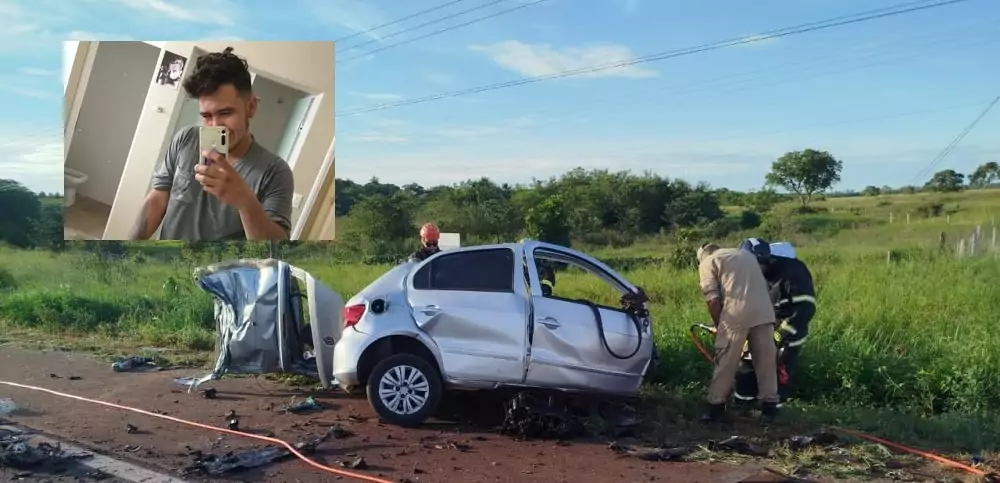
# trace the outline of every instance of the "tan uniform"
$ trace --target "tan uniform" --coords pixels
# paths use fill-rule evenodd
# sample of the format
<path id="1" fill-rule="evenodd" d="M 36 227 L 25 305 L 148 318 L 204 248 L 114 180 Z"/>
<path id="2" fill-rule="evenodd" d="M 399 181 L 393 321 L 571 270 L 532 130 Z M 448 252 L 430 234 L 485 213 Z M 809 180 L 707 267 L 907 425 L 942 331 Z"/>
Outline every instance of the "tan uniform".
<path id="1" fill-rule="evenodd" d="M 778 403 L 777 385 L 777 355 L 774 339 L 775 314 L 767 283 L 754 255 L 746 251 L 734 249 L 719 249 L 702 259 L 699 265 L 700 285 L 706 301 L 720 299 L 723 306 L 715 344 L 715 368 L 708 392 L 708 403 L 713 404 L 722 404 L 728 401 L 732 391 L 744 344 L 748 340 L 758 384 L 760 399 L 764 402 Z"/>

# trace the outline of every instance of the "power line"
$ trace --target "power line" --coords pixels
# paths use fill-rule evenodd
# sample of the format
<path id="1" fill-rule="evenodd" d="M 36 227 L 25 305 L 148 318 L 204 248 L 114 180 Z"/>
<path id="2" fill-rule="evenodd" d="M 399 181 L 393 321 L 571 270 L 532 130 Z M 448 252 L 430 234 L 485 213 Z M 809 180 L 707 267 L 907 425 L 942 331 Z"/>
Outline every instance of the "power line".
<path id="1" fill-rule="evenodd" d="M 967 127 L 942 150 L 932 161 L 929 165 L 915 175 L 911 182 L 913 184 L 929 174 L 944 160 L 965 137 L 989 112 L 1000 100 L 1000 95 L 996 96 Z"/>
<path id="2" fill-rule="evenodd" d="M 587 112 L 592 112 L 595 107 L 604 115 L 633 107 L 635 103 L 642 102 L 646 108 L 652 102 L 664 100 L 655 94 L 664 94 L 670 97 L 710 90 L 714 93 L 730 93 L 741 92 L 758 87 L 771 87 L 783 84 L 878 67 L 923 57 L 934 52 L 925 49 L 929 46 L 951 46 L 963 48 L 979 45 L 1000 42 L 1000 38 L 989 38 L 972 43 L 960 42 L 944 43 L 940 40 L 962 40 L 960 39 L 936 39 L 929 37 L 925 37 L 920 40 L 931 40 L 927 46 L 920 46 L 916 52 L 902 52 L 897 56 L 893 50 L 862 56 L 850 56 L 839 60 L 837 54 L 825 55 L 744 72 L 671 84 L 639 96 L 629 95 L 625 96 L 603 97 L 586 103 Z M 838 67 L 831 62 L 865 60 L 872 61 Z M 544 116 L 550 112 L 555 113 L 554 109 L 532 110 L 533 114 Z M 777 70 L 777 68 L 802 67 L 806 69 L 795 69 L 791 75 Z M 894 44 L 905 44 L 913 42 L 908 39 Z M 756 82 L 760 80 L 768 80 L 769 76 L 773 82 Z M 836 68 L 815 69 L 817 67 L 832 67 Z M 778 74 L 774 76 L 766 75 L 774 73 Z"/>
<path id="3" fill-rule="evenodd" d="M 341 62 L 348 62 L 380 52 L 444 33 L 471 25 L 533 6 L 549 0 L 535 0 L 531 2 L 519 5 L 515 7 L 477 18 L 458 24 L 437 30 L 426 34 L 393 44 L 380 47 L 349 58 Z M 494 0 L 490 5 L 503 1 L 507 0 Z M 420 27 L 418 26 L 407 30 L 413 30 Z M 405 32 L 405 30 L 399 33 Z"/>
<path id="4" fill-rule="evenodd" d="M 415 13 L 371 28 L 366 30 L 357 32 L 353 34 L 333 40 L 337 43 L 357 37 L 374 31 L 395 24 L 447 7 L 461 2 L 466 0 L 452 0 L 443 4 L 420 11 Z"/>
<path id="5" fill-rule="evenodd" d="M 893 16 L 969 1 L 970 0 L 944 0 L 925 5 L 913 5 L 927 1 L 908 2 L 892 7 L 888 7 L 816 22 L 812 22 L 796 26 L 768 31 L 756 36 L 735 38 L 687 48 L 663 52 L 619 62 L 578 69 L 563 71 L 547 75 L 528 78 L 409 99 L 346 111 L 337 115 L 339 117 L 428 102 L 545 81 L 662 60 L 711 51 L 734 46 L 754 43 L 760 41 L 794 35 Z"/>
<path id="6" fill-rule="evenodd" d="M 437 18 L 412 27 L 407 28 L 382 37 L 378 39 L 371 40 L 350 46 L 341 51 L 351 50 L 377 42 L 383 41 L 389 38 L 395 37 L 404 33 L 420 29 L 424 27 L 442 22 L 471 12 L 495 5 L 510 0 L 493 0 L 483 4 L 481 4 L 471 8 L 442 17 Z"/>

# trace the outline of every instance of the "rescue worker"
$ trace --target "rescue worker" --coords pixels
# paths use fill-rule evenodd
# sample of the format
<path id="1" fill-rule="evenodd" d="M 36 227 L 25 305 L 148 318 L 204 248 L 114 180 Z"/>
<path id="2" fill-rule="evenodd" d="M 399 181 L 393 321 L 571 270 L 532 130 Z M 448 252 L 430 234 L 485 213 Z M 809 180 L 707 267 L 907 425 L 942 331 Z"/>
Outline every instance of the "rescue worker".
<path id="1" fill-rule="evenodd" d="M 554 271 L 551 266 L 541 261 L 538 266 L 539 283 L 540 283 L 543 296 L 549 297 L 554 293 L 555 277 Z"/>
<path id="2" fill-rule="evenodd" d="M 440 231 L 437 226 L 431 223 L 427 223 L 421 227 L 420 232 L 421 248 L 411 255 L 410 260 L 415 261 L 422 261 L 441 251 L 438 245 L 440 236 Z"/>
<path id="3" fill-rule="evenodd" d="M 723 249 L 714 244 L 705 244 L 697 252 L 701 290 L 717 332 L 715 342 L 715 366 L 707 397 L 708 409 L 701 419 L 705 423 L 717 422 L 726 416 L 726 405 L 732 393 L 744 345 L 748 340 L 761 401 L 762 423 L 771 423 L 777 415 L 779 400 L 777 382 L 777 357 L 774 336 L 775 315 L 767 284 L 753 254 L 740 249 Z"/>
<path id="4" fill-rule="evenodd" d="M 778 344 L 781 361 L 785 368 L 787 381 L 780 388 L 782 401 L 789 399 L 793 393 L 793 385 L 798 359 L 809 332 L 809 325 L 816 311 L 814 282 L 810 271 L 802 260 L 781 256 L 772 256 L 771 247 L 767 241 L 759 238 L 750 238 L 740 243 L 740 248 L 754 254 L 771 289 L 777 319 L 782 321 L 775 332 L 775 340 Z"/>

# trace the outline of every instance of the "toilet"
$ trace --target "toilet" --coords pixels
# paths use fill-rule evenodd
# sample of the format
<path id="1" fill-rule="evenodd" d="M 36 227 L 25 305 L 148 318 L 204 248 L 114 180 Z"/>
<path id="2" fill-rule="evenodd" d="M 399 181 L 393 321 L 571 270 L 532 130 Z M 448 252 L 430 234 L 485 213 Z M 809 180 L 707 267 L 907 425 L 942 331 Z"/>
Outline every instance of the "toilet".
<path id="1" fill-rule="evenodd" d="M 88 175 L 64 166 L 64 188 L 65 186 L 64 201 L 66 207 L 72 206 L 75 202 L 75 198 L 78 187 L 87 181 Z"/>

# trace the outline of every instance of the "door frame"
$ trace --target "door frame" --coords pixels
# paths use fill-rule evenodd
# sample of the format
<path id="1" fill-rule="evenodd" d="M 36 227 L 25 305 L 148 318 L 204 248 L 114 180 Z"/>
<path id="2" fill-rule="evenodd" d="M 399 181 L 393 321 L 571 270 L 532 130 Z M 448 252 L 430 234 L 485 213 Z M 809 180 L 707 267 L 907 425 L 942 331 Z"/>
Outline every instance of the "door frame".
<path id="1" fill-rule="evenodd" d="M 63 108 L 67 108 L 64 127 L 64 157 L 68 155 L 81 108 L 84 101 L 87 87 L 99 47 L 100 41 L 79 41 L 70 74 L 64 94 L 64 99 L 70 102 Z M 73 96 L 68 96 L 71 91 Z"/>
<path id="2" fill-rule="evenodd" d="M 334 136 L 327 154 L 321 167 L 316 180 L 310 190 L 305 200 L 294 227 L 290 238 L 298 241 L 305 230 L 313 210 L 321 208 L 321 200 L 318 200 L 324 179 L 332 173 L 334 169 L 335 157 L 335 145 L 336 137 Z"/>

